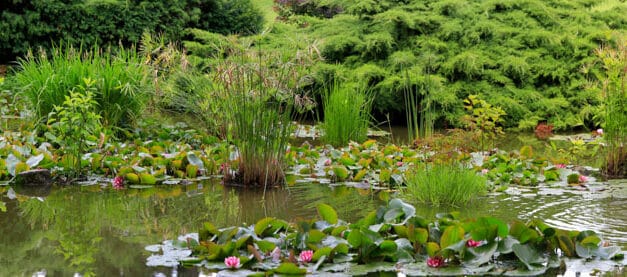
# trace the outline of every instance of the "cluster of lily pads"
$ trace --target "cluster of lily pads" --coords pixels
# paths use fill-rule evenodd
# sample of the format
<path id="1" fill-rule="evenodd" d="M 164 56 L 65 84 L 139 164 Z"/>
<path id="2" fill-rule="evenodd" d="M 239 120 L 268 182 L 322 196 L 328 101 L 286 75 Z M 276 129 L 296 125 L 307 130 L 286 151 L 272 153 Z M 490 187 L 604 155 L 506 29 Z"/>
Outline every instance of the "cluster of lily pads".
<path id="1" fill-rule="evenodd" d="M 148 265 L 200 265 L 211 270 L 222 271 L 243 276 L 275 274 L 365 274 L 369 272 L 396 271 L 411 275 L 438 274 L 542 274 L 551 269 L 560 267 L 562 257 L 614 259 L 624 258 L 620 248 L 602 240 L 595 232 L 564 230 L 550 227 L 540 220 L 533 220 L 526 223 L 515 221 L 508 224 L 492 217 L 461 220 L 456 213 L 440 214 L 433 222 L 417 215 L 414 207 L 398 199 L 392 199 L 384 206 L 370 213 L 355 223 L 348 223 L 339 219 L 335 210 L 330 205 L 322 204 L 317 205 L 319 218 L 295 223 L 269 217 L 261 219 L 253 225 L 219 228 L 208 222 L 198 233 L 159 245 L 147 246 L 147 250 L 154 252 L 148 259 Z"/>
<path id="2" fill-rule="evenodd" d="M 126 186 L 149 186 L 161 184 L 173 184 L 220 176 L 238 167 L 237 151 L 235 147 L 210 136 L 205 135 L 182 124 L 173 126 L 167 126 L 151 131 L 140 128 L 127 136 L 136 138 L 126 142 L 106 141 L 102 138 L 97 138 L 92 142 L 94 149 L 82 157 L 82 166 L 93 176 L 106 176 L 115 189 Z M 431 161 L 437 154 L 427 149 L 417 149 L 409 146 L 385 145 L 372 139 L 362 143 L 351 142 L 347 147 L 335 148 L 329 145 L 313 146 L 306 142 L 299 146 L 292 145 L 286 152 L 287 170 L 287 184 L 299 182 L 336 183 L 363 188 L 393 188 L 403 185 L 405 173 L 414 165 Z M 571 174 L 569 183 L 582 183 L 591 179 L 562 164 L 553 164 L 544 158 L 534 158 L 530 149 L 524 148 L 520 151 L 510 152 L 498 151 L 489 156 L 482 153 L 460 154 L 454 157 L 487 177 L 492 189 L 501 190 L 512 184 L 521 185 L 536 185 L 541 182 L 566 182 Z M 72 161 L 64 152 L 42 138 L 26 132 L 18 133 L 5 132 L 0 138 L 0 180 L 6 183 L 21 172 L 32 169 L 49 169 L 56 175 L 62 175 L 64 168 L 69 168 Z"/>

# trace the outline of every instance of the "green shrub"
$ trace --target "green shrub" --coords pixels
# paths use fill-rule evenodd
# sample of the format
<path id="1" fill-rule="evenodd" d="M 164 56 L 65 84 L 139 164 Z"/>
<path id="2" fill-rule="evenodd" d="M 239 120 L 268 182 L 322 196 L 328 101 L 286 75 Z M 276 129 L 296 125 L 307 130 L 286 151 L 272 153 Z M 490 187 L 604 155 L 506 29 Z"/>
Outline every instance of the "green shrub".
<path id="1" fill-rule="evenodd" d="M 407 172 L 405 178 L 406 187 L 401 191 L 409 198 L 424 203 L 429 203 L 433 205 L 450 205 L 454 206 L 466 204 L 472 199 L 486 191 L 486 181 L 484 177 L 476 174 L 473 170 L 467 169 L 458 164 L 426 164 L 416 166 L 414 169 Z"/>
<path id="2" fill-rule="evenodd" d="M 93 99 L 97 104 L 96 109 L 102 120 L 103 126 L 109 128 L 126 128 L 132 125 L 136 116 L 142 112 L 145 104 L 150 97 L 149 90 L 152 82 L 147 78 L 148 69 L 133 50 L 106 51 L 96 48 L 90 51 L 86 51 L 70 47 L 54 49 L 49 59 L 43 51 L 37 58 L 31 54 L 19 61 L 19 70 L 14 77 L 17 85 L 22 88 L 22 93 L 31 104 L 37 117 L 45 122 L 50 112 L 54 110 L 54 106 L 61 106 L 71 92 L 76 90 L 82 86 L 85 79 L 94 80 L 92 87 L 94 91 Z"/>
<path id="3" fill-rule="evenodd" d="M 122 43 L 127 46 L 139 43 L 143 32 L 161 33 L 171 40 L 180 40 L 186 28 L 198 28 L 224 34 L 238 33 L 247 34 L 259 32 L 263 25 L 263 16 L 253 5 L 250 0 L 183 0 L 161 1 L 134 0 L 130 1 L 116 0 L 107 1 L 65 0 L 45 0 L 41 1 L 25 0 L 15 0 L 1 4 L 2 10 L 0 14 L 0 63 L 12 61 L 17 57 L 24 55 L 29 49 L 50 48 L 52 43 L 62 41 L 74 45 L 82 44 L 89 45 L 97 44 L 102 45 Z"/>
<path id="4" fill-rule="evenodd" d="M 366 140 L 369 124 L 371 105 L 371 96 L 360 87 L 348 85 L 342 85 L 335 83 L 323 96 L 324 121 L 323 126 L 324 131 L 323 140 L 327 143 L 337 146 L 345 145 L 350 141 L 362 142 Z"/>
<path id="5" fill-rule="evenodd" d="M 99 115 L 94 111 L 96 107 L 97 103 L 93 98 L 95 80 L 86 78 L 81 81 L 83 82 L 70 90 L 69 95 L 65 95 L 65 99 L 61 105 L 55 105 L 53 110 L 49 115 L 47 124 L 51 126 L 51 132 L 46 136 L 54 142 L 59 144 L 64 152 L 62 160 L 65 171 L 76 177 L 82 174 L 82 166 L 81 160 L 84 154 L 89 150 L 90 146 L 96 145 L 97 137 L 102 128 Z"/>

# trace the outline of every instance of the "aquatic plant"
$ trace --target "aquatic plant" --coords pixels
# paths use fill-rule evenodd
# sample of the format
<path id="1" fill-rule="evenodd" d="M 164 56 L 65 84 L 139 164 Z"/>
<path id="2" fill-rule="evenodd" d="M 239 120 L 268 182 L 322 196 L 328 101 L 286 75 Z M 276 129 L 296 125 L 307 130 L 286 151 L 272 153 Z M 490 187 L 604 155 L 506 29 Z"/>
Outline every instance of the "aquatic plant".
<path id="1" fill-rule="evenodd" d="M 370 272 L 393 271 L 408 275 L 463 274 L 481 275 L 488 274 L 545 274 L 549 269 L 559 267 L 561 257 L 582 258 L 598 257 L 602 259 L 622 258 L 621 249 L 606 242 L 593 231 L 576 231 L 554 228 L 537 219 L 525 223 L 517 221 L 507 224 L 497 218 L 487 217 L 460 219 L 455 213 L 441 214 L 434 220 L 429 220 L 417 215 L 414 207 L 398 199 L 394 199 L 354 223 L 348 223 L 339 219 L 337 213 L 330 205 L 317 204 L 318 218 L 293 223 L 270 217 L 264 218 L 249 226 L 235 226 L 219 228 L 208 222 L 200 229 L 198 240 L 172 241 L 174 245 L 192 250 L 192 257 L 180 257 L 180 264 L 187 265 L 209 262 L 214 270 L 232 269 L 234 262 L 223 265 L 211 262 L 240 257 L 243 273 L 250 269 L 271 274 L 304 274 L 308 273 L 327 274 L 338 272 L 351 275 L 363 275 Z M 311 259 L 311 263 L 298 263 L 293 252 L 301 249 L 300 261 Z"/>
<path id="2" fill-rule="evenodd" d="M 443 205 L 457 206 L 466 204 L 475 197 L 484 193 L 487 189 L 486 181 L 485 177 L 478 175 L 475 171 L 464 168 L 462 164 L 454 163 L 447 163 L 443 164 L 435 163 L 419 164 L 409 170 L 405 175 L 405 186 L 402 190 L 403 195 L 412 200 L 424 203 L 429 203 L 436 206 Z"/>
<path id="3" fill-rule="evenodd" d="M 149 91 L 151 83 L 147 76 L 148 70 L 134 50 L 105 50 L 95 47 L 91 50 L 63 46 L 54 49 L 50 52 L 31 53 L 25 58 L 18 61 L 18 70 L 14 77 L 17 86 L 22 88 L 21 92 L 30 103 L 38 120 L 46 121 L 49 114 L 53 111 L 55 106 L 61 106 L 71 91 L 75 91 L 84 85 L 83 80 L 88 79 L 92 80 L 93 98 L 97 104 L 95 107 L 104 127 L 111 129 L 125 128 L 130 129 L 135 120 L 142 112 L 145 104 L 150 97 Z"/>
<path id="4" fill-rule="evenodd" d="M 234 53 L 232 57 L 218 65 L 214 73 L 217 89 L 225 101 L 221 111 L 225 114 L 229 121 L 227 128 L 231 137 L 228 139 L 236 145 L 238 152 L 237 170 L 236 174 L 225 174 L 225 181 L 239 183 L 245 186 L 264 187 L 282 185 L 284 181 L 285 153 L 291 132 L 292 119 L 301 71 L 306 63 L 306 54 L 294 60 L 286 60 L 276 53 L 270 52 L 255 51 L 251 50 Z"/>
<path id="5" fill-rule="evenodd" d="M 627 147 L 625 143 L 627 140 L 627 90 L 626 86 L 627 74 L 627 40 L 621 37 L 617 41 L 617 46 L 613 48 L 608 46 L 602 47 L 597 50 L 596 54 L 602 64 L 604 70 L 599 77 L 601 84 L 604 97 L 605 117 L 604 128 L 602 133 L 608 145 L 605 164 L 603 167 L 603 171 L 607 176 L 620 178 L 621 177 L 627 176 Z"/>
<path id="6" fill-rule="evenodd" d="M 327 143 L 331 144 L 335 146 L 346 145 L 349 141 L 364 142 L 367 138 L 367 134 L 370 123 L 371 95 L 359 86 L 347 84 L 342 85 L 335 83 L 332 87 L 327 90 L 323 97 L 324 120 L 322 125 L 324 130 L 323 140 Z"/>

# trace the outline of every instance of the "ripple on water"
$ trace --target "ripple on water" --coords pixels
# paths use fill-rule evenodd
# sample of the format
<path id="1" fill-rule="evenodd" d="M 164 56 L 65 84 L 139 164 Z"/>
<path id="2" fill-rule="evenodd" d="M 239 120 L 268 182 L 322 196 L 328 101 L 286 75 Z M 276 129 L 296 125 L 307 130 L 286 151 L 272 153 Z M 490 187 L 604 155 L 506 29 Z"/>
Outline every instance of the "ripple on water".
<path id="1" fill-rule="evenodd" d="M 572 230 L 592 230 L 600 234 L 603 239 L 609 240 L 624 248 L 627 244 L 627 198 L 623 197 L 626 185 L 622 184 L 617 187 L 610 187 L 607 191 L 600 193 L 578 192 L 564 191 L 564 193 L 551 193 L 531 195 L 527 193 L 521 194 L 511 194 L 489 198 L 489 215 L 508 220 L 520 219 L 524 221 L 534 219 L 539 219 L 556 228 Z"/>

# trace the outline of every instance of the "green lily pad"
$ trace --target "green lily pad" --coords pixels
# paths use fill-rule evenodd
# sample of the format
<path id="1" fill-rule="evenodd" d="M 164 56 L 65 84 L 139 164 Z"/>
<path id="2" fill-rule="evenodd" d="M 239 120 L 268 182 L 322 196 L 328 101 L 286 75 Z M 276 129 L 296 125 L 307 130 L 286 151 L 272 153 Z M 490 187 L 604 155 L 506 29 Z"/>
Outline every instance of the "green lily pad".
<path id="1" fill-rule="evenodd" d="M 274 271 L 274 272 L 279 274 L 294 275 L 305 275 L 307 272 L 305 268 L 301 268 L 296 265 L 292 263 L 281 263 Z"/>
<path id="2" fill-rule="evenodd" d="M 326 221 L 331 224 L 337 224 L 338 222 L 338 218 L 337 213 L 331 206 L 324 204 L 319 204 L 317 207 L 318 213 L 322 219 Z"/>

